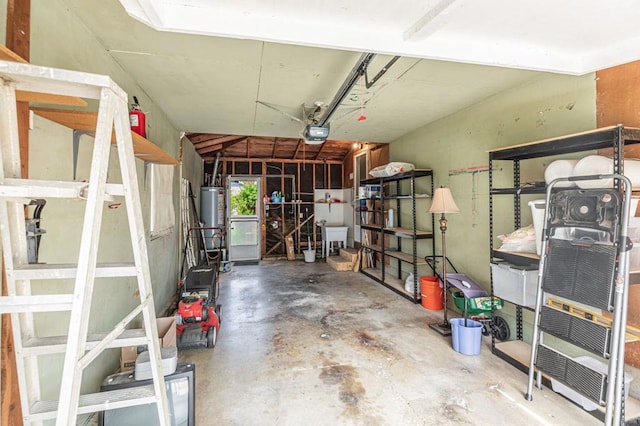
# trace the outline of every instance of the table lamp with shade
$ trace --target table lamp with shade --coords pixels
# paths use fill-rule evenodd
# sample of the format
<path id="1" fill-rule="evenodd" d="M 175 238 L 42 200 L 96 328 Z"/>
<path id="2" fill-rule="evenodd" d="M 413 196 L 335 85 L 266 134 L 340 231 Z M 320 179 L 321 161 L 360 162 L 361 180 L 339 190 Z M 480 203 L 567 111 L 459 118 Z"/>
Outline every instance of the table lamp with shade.
<path id="1" fill-rule="evenodd" d="M 435 190 L 431 207 L 428 213 L 440 213 L 441 215 L 439 222 L 442 238 L 442 271 L 444 298 L 444 315 L 443 322 L 431 324 L 429 327 L 435 330 L 444 336 L 451 334 L 451 327 L 447 318 L 447 287 L 446 268 L 447 264 L 446 251 L 446 240 L 447 220 L 445 216 L 446 213 L 459 213 L 460 211 L 453 198 L 449 188 L 441 187 Z"/>

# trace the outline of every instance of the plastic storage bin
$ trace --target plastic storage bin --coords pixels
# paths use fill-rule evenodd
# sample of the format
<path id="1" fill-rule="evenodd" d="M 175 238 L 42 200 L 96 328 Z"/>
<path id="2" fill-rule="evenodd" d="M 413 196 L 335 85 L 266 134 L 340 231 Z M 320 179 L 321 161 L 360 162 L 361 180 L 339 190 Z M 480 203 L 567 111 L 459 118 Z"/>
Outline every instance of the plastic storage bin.
<path id="1" fill-rule="evenodd" d="M 493 276 L 493 283 L 494 295 L 515 304 L 525 306 L 534 306 L 536 301 L 538 269 L 527 270 L 516 267 L 508 263 L 505 262 L 501 263 L 490 263 Z"/>
<path id="2" fill-rule="evenodd" d="M 581 406 L 587 411 L 592 411 L 598 408 L 599 405 L 576 391 L 555 379 L 551 378 L 552 389 L 556 392 L 561 394 Z M 587 356 L 575 357 L 574 360 L 594 370 L 603 374 L 607 374 L 608 369 L 607 365 L 593 358 Z M 632 376 L 625 372 L 624 383 L 624 400 L 626 401 L 629 391 L 629 385 L 633 378 Z"/>

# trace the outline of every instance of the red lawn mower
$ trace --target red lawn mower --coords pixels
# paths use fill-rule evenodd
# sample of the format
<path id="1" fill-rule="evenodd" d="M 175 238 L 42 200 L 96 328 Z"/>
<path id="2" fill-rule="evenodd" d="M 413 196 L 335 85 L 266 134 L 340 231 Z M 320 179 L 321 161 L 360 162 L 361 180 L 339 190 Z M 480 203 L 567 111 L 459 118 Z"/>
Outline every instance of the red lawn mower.
<path id="1" fill-rule="evenodd" d="M 199 251 L 204 254 L 196 266 L 190 267 L 184 280 L 178 283 L 178 302 L 176 316 L 176 331 L 178 348 L 189 348 L 204 347 L 211 348 L 215 346 L 221 321 L 221 305 L 217 303 L 219 295 L 219 280 L 220 254 L 219 250 L 212 258 L 204 249 Z M 203 235 L 204 230 L 211 230 L 215 232 L 221 232 L 220 228 L 212 228 L 197 227 L 189 229 L 189 236 L 193 230 Z M 188 241 L 185 247 L 185 254 L 187 251 Z"/>

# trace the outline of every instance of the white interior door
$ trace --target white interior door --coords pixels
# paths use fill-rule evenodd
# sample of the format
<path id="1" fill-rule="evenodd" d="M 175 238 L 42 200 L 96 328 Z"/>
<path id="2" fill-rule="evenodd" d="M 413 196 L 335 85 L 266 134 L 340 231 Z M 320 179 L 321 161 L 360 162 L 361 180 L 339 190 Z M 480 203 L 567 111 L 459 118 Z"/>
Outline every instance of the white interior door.
<path id="1" fill-rule="evenodd" d="M 229 176 L 227 183 L 227 210 L 229 239 L 228 243 L 229 261 L 255 261 L 260 260 L 260 233 L 261 201 L 261 178 L 249 176 Z"/>

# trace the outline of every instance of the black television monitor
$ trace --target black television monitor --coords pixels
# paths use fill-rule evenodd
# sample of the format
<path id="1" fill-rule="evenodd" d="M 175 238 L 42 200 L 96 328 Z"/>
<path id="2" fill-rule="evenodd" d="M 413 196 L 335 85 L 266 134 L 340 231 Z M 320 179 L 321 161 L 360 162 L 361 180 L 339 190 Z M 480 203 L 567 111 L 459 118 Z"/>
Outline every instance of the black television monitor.
<path id="1" fill-rule="evenodd" d="M 195 364 L 178 363 L 175 373 L 165 376 L 165 384 L 172 426 L 195 426 Z M 152 403 L 103 411 L 99 413 L 98 422 L 100 426 L 122 426 L 159 425 L 156 403 Z M 152 379 L 137 381 L 133 378 L 135 374 L 131 371 L 110 375 L 104 380 L 101 386 L 101 392 L 149 385 L 153 384 Z"/>

